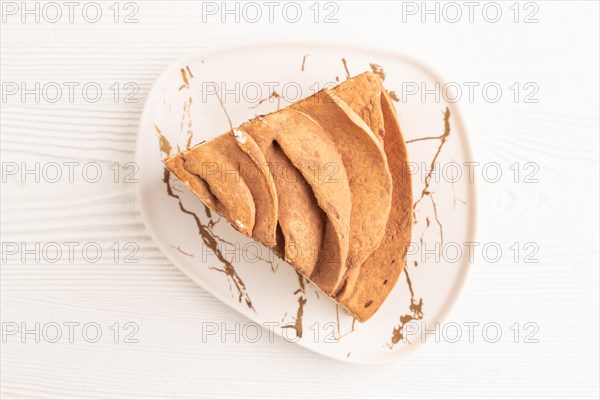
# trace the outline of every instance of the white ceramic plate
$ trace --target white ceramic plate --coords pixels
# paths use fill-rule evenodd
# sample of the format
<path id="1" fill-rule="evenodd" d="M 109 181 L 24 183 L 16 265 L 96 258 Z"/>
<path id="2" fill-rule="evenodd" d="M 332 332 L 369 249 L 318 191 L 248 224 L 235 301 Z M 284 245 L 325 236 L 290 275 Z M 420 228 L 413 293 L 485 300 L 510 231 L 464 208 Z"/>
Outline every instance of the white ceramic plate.
<path id="1" fill-rule="evenodd" d="M 138 200 L 145 224 L 162 252 L 191 279 L 222 301 L 262 326 L 301 346 L 338 360 L 366 364 L 392 361 L 421 342 L 420 336 L 406 333 L 407 323 L 425 323 L 431 328 L 443 317 L 458 294 L 468 269 L 468 258 L 464 243 L 474 240 L 475 191 L 462 166 L 471 159 L 467 137 L 456 106 L 430 95 L 422 98 L 422 90 L 435 88 L 440 79 L 423 65 L 399 55 L 349 47 L 291 44 L 279 44 L 221 50 L 191 56 L 173 64 L 162 74 L 149 94 L 139 128 L 136 157 L 140 170 Z M 409 252 L 406 270 L 379 311 L 366 323 L 360 324 L 310 284 L 300 279 L 291 266 L 273 256 L 270 251 L 237 232 L 215 214 L 209 215 L 200 201 L 171 175 L 169 195 L 161 161 L 165 156 L 225 132 L 230 128 L 221 101 L 234 126 L 287 105 L 346 78 L 348 70 L 352 76 L 371 69 L 371 63 L 382 66 L 386 75 L 384 83 L 388 91 L 394 91 L 401 101 L 395 102 L 413 170 L 413 191 L 416 203 L 425 188 L 428 171 L 434 158 L 435 171 L 430 177 L 426 193 L 415 209 L 417 223 L 413 227 L 413 247 Z M 450 128 L 439 151 L 442 139 L 412 140 L 444 135 L 446 118 Z M 457 165 L 463 175 L 455 180 Z"/>

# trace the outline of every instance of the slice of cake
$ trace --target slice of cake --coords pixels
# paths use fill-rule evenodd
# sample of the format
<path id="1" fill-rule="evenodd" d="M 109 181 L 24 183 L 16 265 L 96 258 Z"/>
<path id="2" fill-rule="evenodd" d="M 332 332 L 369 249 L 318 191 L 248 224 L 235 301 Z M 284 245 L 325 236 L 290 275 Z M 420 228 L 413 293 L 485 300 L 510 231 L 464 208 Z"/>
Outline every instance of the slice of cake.
<path id="1" fill-rule="evenodd" d="M 272 249 L 324 292 L 336 300 L 359 321 L 366 321 L 379 308 L 393 287 L 404 265 L 411 232 L 412 196 L 405 144 L 398 123 L 395 109 L 378 76 L 367 72 L 346 81 L 333 89 L 325 89 L 284 109 L 255 119 L 217 137 L 167 159 L 165 165 L 209 207 L 224 217 L 239 231 Z"/>

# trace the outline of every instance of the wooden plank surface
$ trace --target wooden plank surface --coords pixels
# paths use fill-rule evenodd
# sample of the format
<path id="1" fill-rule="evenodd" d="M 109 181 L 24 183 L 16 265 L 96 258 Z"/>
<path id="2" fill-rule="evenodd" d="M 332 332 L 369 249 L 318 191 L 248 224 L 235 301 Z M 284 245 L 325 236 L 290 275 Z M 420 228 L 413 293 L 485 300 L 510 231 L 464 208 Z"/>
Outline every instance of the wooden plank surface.
<path id="1" fill-rule="evenodd" d="M 10 6 L 21 2 L 4 2 L 1 29 L 1 110 L 1 150 L 3 173 L 1 209 L 3 256 L 0 278 L 2 332 L 0 381 L 3 398 L 102 398 L 263 397 L 267 398 L 442 397 L 598 397 L 599 270 L 598 266 L 599 40 L 598 2 L 535 2 L 537 23 L 514 23 L 511 2 L 499 2 L 504 17 L 497 23 L 489 23 L 476 11 L 474 23 L 427 19 L 424 23 L 405 2 L 335 2 L 337 23 L 322 22 L 328 9 L 320 2 L 319 22 L 315 23 L 312 2 L 299 4 L 304 17 L 294 25 L 275 12 L 273 22 L 235 22 L 232 16 L 207 15 L 206 2 L 221 8 L 220 2 L 141 1 L 119 4 L 119 22 L 114 24 L 111 3 L 101 3 L 103 18 L 92 24 L 76 12 L 72 24 L 64 14 L 60 22 L 21 20 L 21 10 L 13 15 Z M 498 103 L 488 102 L 477 91 L 474 101 L 459 100 L 471 138 L 475 161 L 500 164 L 505 178 L 495 184 L 478 175 L 479 211 L 477 241 L 498 243 L 505 251 L 499 262 L 490 263 L 478 253 L 463 291 L 447 322 L 498 323 L 503 333 L 501 341 L 489 344 L 479 332 L 473 340 L 430 342 L 394 365 L 365 367 L 336 363 L 277 338 L 251 343 L 233 338 L 202 340 L 202 323 L 213 322 L 231 329 L 249 322 L 186 279 L 160 252 L 147 234 L 136 204 L 135 184 L 114 179 L 112 166 L 133 161 L 137 126 L 147 92 L 162 70 L 174 60 L 195 51 L 269 41 L 340 42 L 392 50 L 424 61 L 451 82 L 497 83 L 504 91 Z M 8 94 L 12 85 L 97 81 L 104 93 L 97 103 L 86 102 L 78 91 L 72 103 L 65 94 L 56 103 Z M 7 245 L 33 246 L 37 243 L 80 242 L 73 260 L 23 262 Z M 8 175 L 9 167 L 36 164 L 78 162 L 74 182 L 35 182 L 34 176 Z M 33 328 L 37 321 L 50 332 L 52 322 L 63 326 L 62 339 L 56 342 L 6 334 L 15 324 Z M 528 81 L 537 85 L 536 103 L 515 102 L 510 88 L 516 81 L 522 89 Z M 511 165 L 537 164 L 536 183 L 513 182 Z M 80 247 L 93 241 L 103 247 L 103 256 L 96 264 L 84 258 Z M 94 184 L 83 179 L 80 169 L 92 162 L 99 166 L 103 177 Z M 99 342 L 89 343 L 79 329 L 88 322 L 103 328 Z M 524 244 L 531 242 L 538 246 L 537 263 L 526 263 Z M 131 82 L 139 87 L 134 103 L 124 102 L 124 85 Z M 526 322 L 537 324 L 536 343 L 524 343 Z M 128 242 L 137 246 L 136 263 L 124 263 Z M 65 322 L 79 323 L 71 344 Z M 509 248 L 516 242 L 522 251 L 516 263 Z M 116 82 L 122 90 L 116 103 L 110 88 Z M 123 342 L 135 325 L 137 343 Z M 514 343 L 514 322 L 520 323 L 519 343 Z M 533 10 L 519 3 L 521 20 Z M 134 9 L 136 24 L 121 21 Z M 116 241 L 120 250 L 117 263 L 110 248 Z M 114 343 L 115 321 L 120 325 L 118 343 Z"/>

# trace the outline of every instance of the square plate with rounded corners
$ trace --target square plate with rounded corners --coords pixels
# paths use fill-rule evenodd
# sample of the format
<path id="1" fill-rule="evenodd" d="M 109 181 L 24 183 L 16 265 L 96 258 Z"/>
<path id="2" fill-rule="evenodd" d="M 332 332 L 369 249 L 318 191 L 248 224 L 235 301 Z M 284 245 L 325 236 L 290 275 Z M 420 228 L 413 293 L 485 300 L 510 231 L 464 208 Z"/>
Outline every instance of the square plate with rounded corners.
<path id="1" fill-rule="evenodd" d="M 264 329 L 247 329 L 242 331 L 245 340 L 254 341 L 273 332 L 287 340 L 334 359 L 363 364 L 391 362 L 421 343 L 424 328 L 431 329 L 442 319 L 455 299 L 465 278 L 469 263 L 466 243 L 473 241 L 475 221 L 475 188 L 464 168 L 471 159 L 467 136 L 456 105 L 445 101 L 446 96 L 424 95 L 425 91 L 443 87 L 440 78 L 418 62 L 395 54 L 351 47 L 301 44 L 275 44 L 219 50 L 193 55 L 176 62 L 166 69 L 154 85 L 147 99 L 138 132 L 136 160 L 139 167 L 138 200 L 145 224 L 161 251 L 193 281 Z M 299 276 L 291 266 L 274 256 L 272 252 L 239 233 L 217 215 L 208 211 L 176 178 L 165 173 L 161 160 L 167 156 L 228 131 L 231 123 L 236 126 L 258 115 L 269 113 L 360 73 L 372 69 L 385 74 L 384 87 L 395 95 L 399 121 L 406 141 L 412 175 L 415 223 L 406 267 L 386 301 L 371 319 L 361 325 L 319 290 Z"/>

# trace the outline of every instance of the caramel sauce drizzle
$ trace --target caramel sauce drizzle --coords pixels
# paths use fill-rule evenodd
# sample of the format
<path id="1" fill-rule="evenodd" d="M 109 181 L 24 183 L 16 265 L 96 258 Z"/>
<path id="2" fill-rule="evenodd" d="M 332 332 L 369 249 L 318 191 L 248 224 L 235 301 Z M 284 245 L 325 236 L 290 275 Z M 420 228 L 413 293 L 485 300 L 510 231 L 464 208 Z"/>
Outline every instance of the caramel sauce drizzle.
<path id="1" fill-rule="evenodd" d="M 238 274 L 230 261 L 226 259 L 219 247 L 218 242 L 230 243 L 214 234 L 212 229 L 219 220 L 215 221 L 212 217 L 212 212 L 204 205 L 205 213 L 209 221 L 205 226 L 202 222 L 197 214 L 187 209 L 183 204 L 180 196 L 174 192 L 170 179 L 171 172 L 164 166 L 163 181 L 166 186 L 168 196 L 176 199 L 182 212 L 193 217 L 204 245 L 211 249 L 223 266 L 221 268 L 217 267 L 208 267 L 211 269 L 223 273 L 228 277 L 230 292 L 234 297 L 232 287 L 236 287 L 238 302 L 243 303 L 250 309 L 255 311 L 254 307 L 248 293 L 244 282 Z M 186 135 L 186 144 L 187 149 L 191 146 L 193 135 L 191 115 L 190 110 L 192 102 L 191 95 L 184 104 L 181 126 L 182 132 L 184 120 L 188 120 Z M 162 133 L 159 127 L 154 125 L 155 132 L 159 139 L 159 147 L 164 159 L 170 157 L 173 148 L 168 140 Z M 181 69 L 181 73 L 184 84 L 178 89 L 190 88 L 190 83 L 189 79 L 194 77 L 189 65 L 185 67 Z M 185 252 L 179 247 L 172 246 L 178 251 L 186 255 L 193 257 L 193 255 Z M 232 123 L 225 109 L 224 109 L 229 122 Z"/>
<path id="2" fill-rule="evenodd" d="M 400 316 L 400 321 L 399 325 L 395 326 L 393 330 L 391 339 L 391 343 L 387 345 L 391 350 L 394 345 L 404 339 L 404 327 L 408 322 L 412 321 L 421 320 L 423 317 L 422 307 L 423 305 L 423 300 L 421 297 L 418 302 L 416 302 L 411 280 L 408 273 L 406 266 L 403 270 L 406 277 L 407 282 L 411 296 L 411 303 L 409 309 L 411 313 Z"/>
<path id="3" fill-rule="evenodd" d="M 193 100 L 191 96 L 183 103 L 183 111 L 181 120 L 180 125 L 180 130 L 183 134 L 185 129 L 185 136 L 187 137 L 186 144 L 186 149 L 190 149 L 191 147 L 193 136 L 193 130 L 191 114 L 191 108 Z"/>
<path id="4" fill-rule="evenodd" d="M 280 104 L 281 96 L 277 91 L 273 91 L 267 98 L 261 99 L 254 105 L 249 107 L 249 109 L 254 109 L 258 107 L 265 102 L 271 100 L 272 98 L 276 98 L 277 100 L 277 110 L 281 109 L 280 108 Z"/>
<path id="5" fill-rule="evenodd" d="M 305 63 L 308 56 L 309 58 L 310 54 L 307 54 L 303 56 L 301 67 L 301 72 L 304 72 L 305 68 Z"/>
<path id="6" fill-rule="evenodd" d="M 438 136 L 423 137 L 406 141 L 406 144 L 430 140 L 440 140 L 439 145 L 430 164 L 430 169 L 425 178 L 425 185 L 420 196 L 413 205 L 413 211 L 414 223 L 417 224 L 416 213 L 416 209 L 420 202 L 426 197 L 430 199 L 433 209 L 434 219 L 439 228 L 441 245 L 443 247 L 444 240 L 442 223 L 439 217 L 437 205 L 434 198 L 434 194 L 430 189 L 431 180 L 437 160 L 441 152 L 443 147 L 447 141 L 451 131 L 449 122 L 451 115 L 450 109 L 446 107 L 443 118 L 444 124 L 444 130 L 442 134 Z M 421 297 L 418 302 L 416 301 L 411 279 L 408 273 L 407 266 L 403 268 L 411 296 L 411 303 L 409 307 L 410 314 L 401 315 L 399 324 L 394 327 L 391 338 L 391 343 L 387 345 L 391 349 L 396 344 L 404 339 L 404 327 L 408 322 L 423 319 L 423 314 L 422 310 L 423 304 L 423 300 Z M 425 217 L 426 228 L 429 228 L 431 222 L 429 216 Z M 423 243 L 424 231 L 420 238 L 421 245 Z M 418 264 L 415 260 L 414 264 L 415 268 Z"/>
<path id="7" fill-rule="evenodd" d="M 384 81 L 386 76 L 385 72 L 382 66 L 374 63 L 370 63 L 370 65 L 371 69 L 374 74 L 379 76 L 382 81 Z M 392 91 L 385 89 L 387 93 L 393 101 L 398 102 L 399 102 L 399 99 L 395 91 Z"/>
<path id="8" fill-rule="evenodd" d="M 194 257 L 194 255 L 190 253 L 188 253 L 182 250 L 180 246 L 177 246 L 171 245 L 172 249 L 173 248 L 182 254 L 183 254 L 190 257 Z"/>
<path id="9" fill-rule="evenodd" d="M 434 213 L 434 218 L 439 228 L 441 245 L 440 248 L 443 247 L 444 241 L 443 230 L 443 226 L 439 218 L 438 209 L 433 194 L 430 190 L 431 179 L 436 165 L 436 162 L 440 154 L 442 149 L 448 138 L 451 130 L 449 121 L 451 114 L 449 107 L 446 107 L 444 114 L 444 132 L 438 136 L 432 136 L 419 138 L 406 141 L 407 144 L 428 140 L 439 140 L 440 142 L 436 152 L 430 164 L 430 169 L 425 178 L 425 185 L 418 200 L 413 204 L 413 215 L 414 223 L 417 224 L 416 209 L 420 202 L 427 196 L 431 201 Z M 427 226 L 429 226 L 429 222 L 427 222 Z"/>
<path id="10" fill-rule="evenodd" d="M 189 90 L 189 82 L 188 75 L 189 73 L 189 78 L 193 78 L 193 75 L 188 65 L 184 68 L 181 68 L 180 71 L 182 77 L 183 83 L 178 89 L 179 90 L 183 90 L 181 89 L 188 88 Z"/>
<path id="11" fill-rule="evenodd" d="M 379 76 L 382 81 L 384 81 L 386 76 L 386 75 L 382 66 L 377 64 L 371 63 L 370 64 L 371 69 L 374 74 Z"/>
<path id="12" fill-rule="evenodd" d="M 356 318 L 353 318 L 352 321 L 350 330 L 342 334 L 341 331 L 341 325 L 339 315 L 339 304 L 336 304 L 336 331 L 333 336 L 333 338 L 337 341 L 339 341 L 344 337 L 354 332 L 355 330 L 355 326 Z"/>
<path id="13" fill-rule="evenodd" d="M 343 64 L 347 79 L 351 77 L 348 67 L 347 62 L 345 58 L 343 58 L 341 59 Z"/>
<path id="14" fill-rule="evenodd" d="M 298 302 L 298 306 L 293 324 L 289 324 L 282 326 L 282 329 L 294 329 L 298 338 L 301 338 L 303 334 L 303 323 L 304 305 L 306 304 L 307 300 L 305 296 L 305 280 L 301 273 L 296 271 L 299 283 L 299 287 L 293 294 L 295 295 L 300 294 L 297 300 Z"/>

